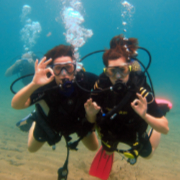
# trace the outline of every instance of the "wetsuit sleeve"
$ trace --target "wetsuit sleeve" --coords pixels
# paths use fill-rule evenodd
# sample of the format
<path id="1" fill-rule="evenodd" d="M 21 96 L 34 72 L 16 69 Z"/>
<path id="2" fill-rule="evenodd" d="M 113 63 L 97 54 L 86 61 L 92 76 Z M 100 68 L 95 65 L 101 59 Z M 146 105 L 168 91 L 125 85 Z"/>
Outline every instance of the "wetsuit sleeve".
<path id="1" fill-rule="evenodd" d="M 30 97 L 31 103 L 30 105 L 32 105 L 41 100 L 44 99 L 45 95 L 45 93 L 44 93 L 42 88 L 40 88 L 34 92 Z"/>
<path id="2" fill-rule="evenodd" d="M 46 101 L 48 98 L 48 94 L 52 92 L 51 91 L 53 92 L 58 86 L 57 85 L 55 82 L 55 80 L 54 80 L 48 84 L 45 85 L 41 87 L 35 91 L 33 93 L 30 97 L 31 103 L 30 105 L 34 104 L 39 101 L 43 99 Z"/>
<path id="3" fill-rule="evenodd" d="M 141 94 L 144 98 L 145 96 L 148 104 L 148 108 L 147 113 L 155 117 L 159 118 L 163 116 L 164 115 L 163 113 L 156 102 L 155 103 L 155 99 L 152 92 L 151 93 L 151 89 L 147 83 L 145 86 L 145 88 L 141 88 L 140 91 Z"/>
<path id="4" fill-rule="evenodd" d="M 160 118 L 164 115 L 160 108 L 159 108 L 157 103 L 154 101 L 152 103 L 148 104 L 148 108 L 147 113 L 155 117 Z"/>

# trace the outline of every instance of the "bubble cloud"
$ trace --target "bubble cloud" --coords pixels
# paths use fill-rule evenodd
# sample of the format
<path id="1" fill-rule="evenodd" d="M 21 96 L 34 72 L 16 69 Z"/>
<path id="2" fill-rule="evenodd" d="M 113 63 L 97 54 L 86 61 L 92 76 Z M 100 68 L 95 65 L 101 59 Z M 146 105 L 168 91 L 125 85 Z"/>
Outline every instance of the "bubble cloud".
<path id="1" fill-rule="evenodd" d="M 121 11 L 122 23 L 123 27 L 123 31 L 126 32 L 127 32 L 127 26 L 130 25 L 131 25 L 132 20 L 132 16 L 135 12 L 135 7 L 127 1 L 121 1 L 121 6 L 122 4 Z"/>
<path id="2" fill-rule="evenodd" d="M 31 7 L 28 5 L 24 5 L 22 9 L 22 14 L 20 15 L 21 21 L 23 25 L 23 27 L 20 31 L 21 39 L 23 42 L 24 43 L 23 47 L 25 52 L 29 51 L 36 43 L 37 38 L 38 38 L 40 33 L 42 30 L 40 23 L 37 21 L 32 21 L 29 17 L 30 12 L 31 14 Z"/>
<path id="3" fill-rule="evenodd" d="M 61 12 L 60 13 L 61 18 L 63 22 L 66 32 L 62 34 L 64 34 L 66 38 L 66 42 L 67 42 L 73 45 L 75 49 L 75 53 L 76 59 L 79 59 L 79 56 L 78 49 L 84 45 L 86 43 L 87 39 L 92 37 L 93 33 L 94 32 L 90 29 L 87 29 L 82 26 L 82 23 L 85 21 L 83 16 L 81 12 L 83 8 L 80 0 L 61 0 L 63 7 Z"/>

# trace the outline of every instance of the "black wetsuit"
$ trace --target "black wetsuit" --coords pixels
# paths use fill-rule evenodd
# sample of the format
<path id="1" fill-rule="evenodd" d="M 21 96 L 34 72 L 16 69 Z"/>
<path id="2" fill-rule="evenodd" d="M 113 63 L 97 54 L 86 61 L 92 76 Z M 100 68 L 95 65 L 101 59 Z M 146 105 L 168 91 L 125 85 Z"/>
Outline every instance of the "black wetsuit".
<path id="1" fill-rule="evenodd" d="M 90 94 L 83 91 L 73 82 L 73 88 L 64 91 L 57 86 L 55 80 L 50 83 L 40 88 L 33 93 L 30 98 L 31 100 L 31 105 L 41 100 L 45 101 L 50 109 L 47 117 L 40 106 L 41 105 L 36 104 L 36 111 L 35 116 L 36 126 L 34 132 L 34 136 L 36 140 L 42 142 L 47 141 L 51 145 L 59 141 L 62 135 L 67 136 L 73 133 L 77 133 L 79 137 L 83 137 L 89 133 L 87 132 L 91 132 L 94 125 L 88 122 L 85 117 L 85 113 L 84 104 L 90 96 Z M 94 84 L 97 79 L 97 76 L 93 74 L 85 72 L 79 72 L 76 76 L 76 81 L 78 81 L 81 86 L 87 89 L 91 90 Z"/>
<path id="2" fill-rule="evenodd" d="M 118 86 L 116 92 L 112 91 L 106 91 L 102 93 L 94 94 L 93 98 L 98 104 L 102 108 L 102 112 L 98 115 L 97 124 L 101 136 L 102 142 L 103 147 L 108 151 L 112 151 L 116 150 L 118 143 L 121 142 L 125 143 L 131 146 L 138 140 L 141 144 L 147 145 L 146 149 L 147 148 L 151 148 L 150 146 L 149 139 L 147 136 L 146 132 L 148 125 L 131 107 L 131 102 L 137 98 L 136 93 L 137 92 L 141 93 L 143 96 L 147 95 L 148 107 L 147 113 L 155 117 L 162 117 L 163 115 L 161 111 L 155 101 L 154 101 L 152 93 L 149 93 L 150 89 L 146 82 L 145 76 L 140 72 L 131 72 L 127 83 L 123 85 L 118 90 Z M 105 119 L 103 118 L 106 114 L 121 102 L 126 95 L 128 91 L 131 91 L 132 93 L 127 103 L 125 103 L 114 118 L 110 119 L 111 118 Z M 107 76 L 103 72 L 99 78 L 95 85 L 96 90 L 104 89 L 108 87 L 112 86 L 112 84 Z M 143 156 L 149 156 L 151 149 L 149 149 L 145 154 L 139 154 Z"/>

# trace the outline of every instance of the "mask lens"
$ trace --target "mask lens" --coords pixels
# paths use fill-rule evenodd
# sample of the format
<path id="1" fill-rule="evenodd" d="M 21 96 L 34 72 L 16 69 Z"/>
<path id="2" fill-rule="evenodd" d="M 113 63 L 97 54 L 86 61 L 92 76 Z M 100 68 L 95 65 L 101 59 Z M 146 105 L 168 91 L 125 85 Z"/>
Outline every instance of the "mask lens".
<path id="1" fill-rule="evenodd" d="M 123 74 L 128 74 L 129 72 L 129 70 L 128 65 L 123 65 L 125 66 L 120 66 L 119 69 L 120 73 Z"/>
<path id="2" fill-rule="evenodd" d="M 111 67 L 108 67 L 106 70 L 106 75 L 110 77 L 114 76 L 116 73 L 116 69 Z"/>
<path id="3" fill-rule="evenodd" d="M 75 71 L 75 64 L 71 63 L 67 63 L 69 64 L 57 64 L 53 65 L 53 68 L 54 74 L 58 76 L 59 74 L 60 76 L 60 72 L 61 73 L 63 69 L 70 75 L 74 73 Z"/>
<path id="4" fill-rule="evenodd" d="M 64 68 L 65 68 L 68 73 L 71 74 L 75 71 L 75 65 L 73 64 L 66 64 Z"/>
<path id="5" fill-rule="evenodd" d="M 117 73 L 121 74 L 123 76 L 127 76 L 125 75 L 129 74 L 129 70 L 128 65 L 123 65 L 123 66 L 109 67 L 108 66 L 105 72 L 107 76 L 111 77 L 116 76 Z"/>

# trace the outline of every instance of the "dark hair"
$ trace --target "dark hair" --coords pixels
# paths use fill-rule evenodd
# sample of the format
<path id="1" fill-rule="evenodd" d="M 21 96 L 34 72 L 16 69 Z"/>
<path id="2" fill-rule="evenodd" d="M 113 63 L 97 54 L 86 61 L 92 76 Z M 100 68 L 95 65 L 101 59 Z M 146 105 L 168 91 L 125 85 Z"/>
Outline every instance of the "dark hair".
<path id="1" fill-rule="evenodd" d="M 65 56 L 69 56 L 70 57 L 74 60 L 75 59 L 74 54 L 74 47 L 70 45 L 59 45 L 57 46 L 56 46 L 52 49 L 47 52 L 44 56 L 46 56 L 47 59 L 52 58 L 52 62 L 48 65 L 52 65 L 55 59 L 59 57 Z"/>
<path id="2" fill-rule="evenodd" d="M 125 57 L 126 59 L 126 61 L 130 61 L 130 58 L 134 55 L 136 50 L 138 47 L 138 40 L 135 38 L 128 38 L 130 39 L 124 38 L 124 36 L 123 35 L 120 35 L 113 37 L 110 42 L 110 49 L 106 50 L 104 54 L 103 55 L 103 62 L 106 67 L 108 66 L 108 62 L 110 59 L 113 60 L 117 59 L 121 57 Z"/>

